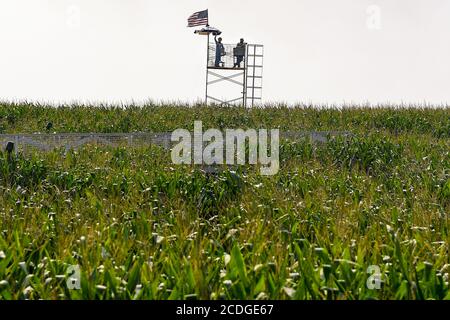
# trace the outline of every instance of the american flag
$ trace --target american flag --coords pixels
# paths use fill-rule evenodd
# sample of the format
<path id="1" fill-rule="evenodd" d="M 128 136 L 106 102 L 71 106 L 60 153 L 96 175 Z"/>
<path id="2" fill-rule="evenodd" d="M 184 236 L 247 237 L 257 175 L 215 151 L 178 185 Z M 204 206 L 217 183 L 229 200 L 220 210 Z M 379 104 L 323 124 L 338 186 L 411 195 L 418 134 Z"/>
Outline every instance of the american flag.
<path id="1" fill-rule="evenodd" d="M 197 26 L 208 25 L 208 10 L 204 10 L 204 11 L 197 12 L 192 15 L 188 18 L 188 27 L 193 27 Z"/>

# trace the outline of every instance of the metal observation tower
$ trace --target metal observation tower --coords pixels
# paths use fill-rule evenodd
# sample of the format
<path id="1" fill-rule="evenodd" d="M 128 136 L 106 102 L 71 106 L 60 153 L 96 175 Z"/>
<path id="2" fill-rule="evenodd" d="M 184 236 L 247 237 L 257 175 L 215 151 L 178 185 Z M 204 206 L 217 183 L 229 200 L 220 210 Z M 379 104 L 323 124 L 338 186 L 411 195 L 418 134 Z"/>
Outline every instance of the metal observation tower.
<path id="1" fill-rule="evenodd" d="M 223 44 L 224 51 L 221 56 L 220 63 L 217 65 L 216 52 L 216 45 L 215 38 L 218 39 L 221 33 L 218 29 L 207 27 L 194 33 L 207 36 L 207 46 L 206 89 L 205 100 L 206 104 L 210 103 L 214 103 L 222 105 L 231 105 L 254 106 L 262 101 L 264 48 L 263 45 L 245 43 L 243 47 L 238 48 L 237 44 Z M 239 66 L 237 63 L 240 55 L 242 61 Z"/>

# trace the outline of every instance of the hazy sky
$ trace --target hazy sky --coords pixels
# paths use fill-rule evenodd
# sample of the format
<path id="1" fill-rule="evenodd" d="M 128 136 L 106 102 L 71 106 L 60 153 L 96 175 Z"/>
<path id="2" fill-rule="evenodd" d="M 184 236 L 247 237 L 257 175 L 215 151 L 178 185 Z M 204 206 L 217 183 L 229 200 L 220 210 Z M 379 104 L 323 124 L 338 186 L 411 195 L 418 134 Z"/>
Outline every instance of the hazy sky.
<path id="1" fill-rule="evenodd" d="M 0 99 L 36 100 L 57 102 L 74 100 L 89 101 L 169 100 L 192 101 L 204 96 L 206 47 L 205 38 L 193 34 L 194 29 L 186 28 L 188 16 L 194 12 L 209 8 L 211 25 L 220 28 L 225 42 L 236 43 L 241 36 L 251 43 L 265 44 L 264 101 L 331 103 L 356 102 L 411 102 L 450 103 L 450 0 L 444 0 L 217 0 L 0 0 Z"/>

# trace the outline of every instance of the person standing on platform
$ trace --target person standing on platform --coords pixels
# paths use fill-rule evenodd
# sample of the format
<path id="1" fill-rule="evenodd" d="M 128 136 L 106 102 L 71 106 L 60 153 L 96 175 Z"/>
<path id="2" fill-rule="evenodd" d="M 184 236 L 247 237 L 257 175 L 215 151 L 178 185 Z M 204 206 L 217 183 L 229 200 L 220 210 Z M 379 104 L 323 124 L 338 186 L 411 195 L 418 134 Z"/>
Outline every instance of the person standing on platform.
<path id="1" fill-rule="evenodd" d="M 216 45 L 215 60 L 215 67 L 221 67 L 221 63 L 223 66 L 223 62 L 221 60 L 223 55 L 224 57 L 225 53 L 225 49 L 224 46 L 222 42 L 222 38 L 220 36 L 217 40 L 217 36 L 214 37 Z"/>
<path id="2" fill-rule="evenodd" d="M 235 51 L 234 53 L 236 57 L 236 62 L 234 65 L 235 69 L 237 67 L 241 68 L 241 64 L 243 61 L 245 56 L 246 46 L 247 45 L 244 40 L 245 39 L 241 38 L 235 49 Z"/>

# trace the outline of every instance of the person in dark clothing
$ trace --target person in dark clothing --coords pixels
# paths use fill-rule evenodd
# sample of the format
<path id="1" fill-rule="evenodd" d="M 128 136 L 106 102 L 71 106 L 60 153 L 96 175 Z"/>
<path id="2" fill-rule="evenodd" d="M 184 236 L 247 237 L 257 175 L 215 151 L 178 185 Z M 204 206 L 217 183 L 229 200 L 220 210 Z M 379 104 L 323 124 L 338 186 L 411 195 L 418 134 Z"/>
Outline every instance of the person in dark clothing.
<path id="1" fill-rule="evenodd" d="M 239 67 L 240 69 L 242 61 L 244 60 L 246 47 L 247 44 L 245 43 L 244 39 L 240 39 L 240 41 L 237 45 L 235 49 L 236 62 L 234 65 L 234 67 Z"/>
<path id="2" fill-rule="evenodd" d="M 223 55 L 225 55 L 225 50 L 224 46 L 222 42 L 222 38 L 220 36 L 217 40 L 217 36 L 214 37 L 216 45 L 215 60 L 215 67 L 220 67 L 223 63 L 221 60 Z"/>

